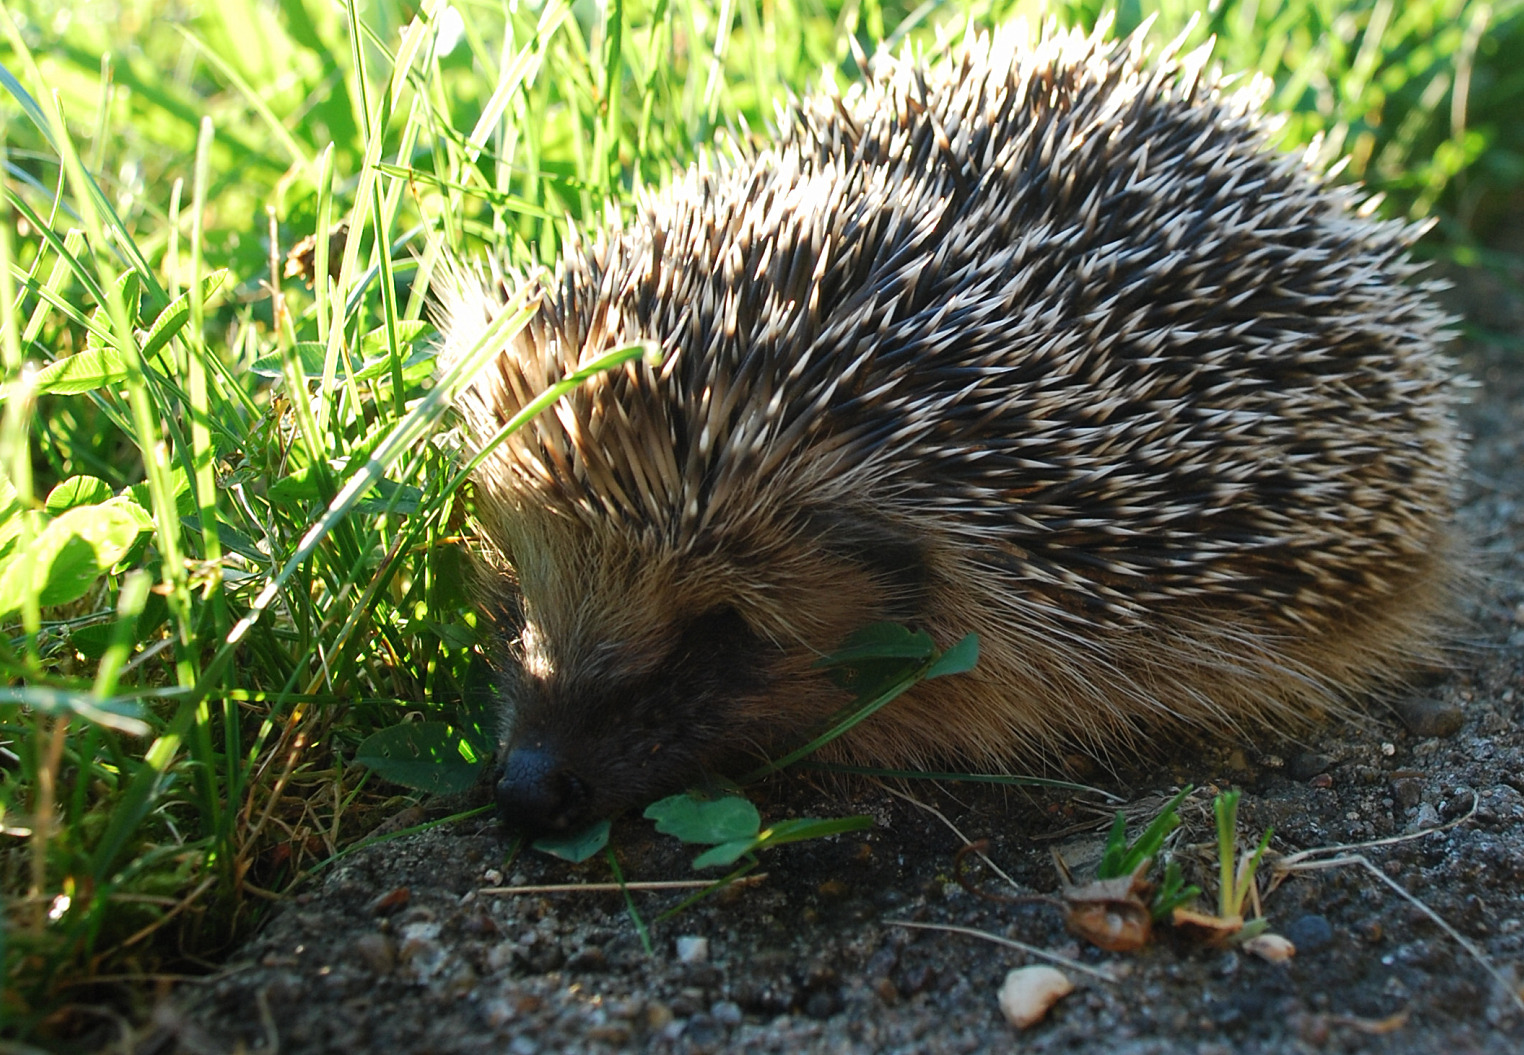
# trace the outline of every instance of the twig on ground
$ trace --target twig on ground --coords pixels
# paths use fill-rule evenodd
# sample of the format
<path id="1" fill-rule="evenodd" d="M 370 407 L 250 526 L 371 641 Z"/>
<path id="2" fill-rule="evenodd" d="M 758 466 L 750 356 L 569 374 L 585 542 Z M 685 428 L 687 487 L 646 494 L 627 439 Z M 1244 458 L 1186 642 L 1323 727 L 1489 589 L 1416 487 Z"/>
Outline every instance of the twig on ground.
<path id="1" fill-rule="evenodd" d="M 663 891 L 700 889 L 715 885 L 717 880 L 643 881 L 622 884 L 609 882 L 523 885 L 517 886 L 479 888 L 477 894 L 509 896 L 531 894 L 562 893 L 596 893 L 630 891 Z M 754 875 L 744 876 L 731 881 L 732 886 L 754 886 L 768 877 L 768 872 Z"/>
<path id="2" fill-rule="evenodd" d="M 1279 859 L 1271 863 L 1272 879 L 1270 886 L 1271 891 L 1287 876 L 1296 872 L 1321 870 L 1352 865 L 1360 866 L 1402 898 L 1414 906 L 1465 950 L 1510 996 L 1514 1004 L 1524 1011 L 1524 994 L 1517 983 L 1501 971 L 1481 948 L 1462 934 L 1419 898 L 1405 889 L 1362 854 L 1345 852 L 1398 844 L 1445 831 L 1463 824 L 1474 816 L 1479 806 L 1479 796 L 1473 791 L 1473 803 L 1465 814 L 1445 824 L 1402 835 L 1367 842 L 1311 848 Z M 1320 855 L 1331 853 L 1339 856 L 1320 859 Z"/>
<path id="3" fill-rule="evenodd" d="M 954 925 L 894 920 L 885 920 L 885 924 L 920 930 L 939 931 L 973 937 L 1022 951 L 1032 956 L 1046 960 L 1112 984 L 1118 984 L 1120 980 L 1110 972 L 1102 968 L 1094 967 L 1050 951 L 999 935 L 973 928 Z"/>

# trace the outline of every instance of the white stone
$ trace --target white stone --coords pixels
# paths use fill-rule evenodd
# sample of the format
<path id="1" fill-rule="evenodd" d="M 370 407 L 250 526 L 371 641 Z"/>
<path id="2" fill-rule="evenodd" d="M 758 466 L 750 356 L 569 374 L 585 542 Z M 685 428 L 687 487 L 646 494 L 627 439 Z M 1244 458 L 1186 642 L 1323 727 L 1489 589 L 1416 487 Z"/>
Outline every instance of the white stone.
<path id="1" fill-rule="evenodd" d="M 700 936 L 679 936 L 675 941 L 677 957 L 682 963 L 689 964 L 702 963 L 708 961 L 708 938 Z"/>
<path id="2" fill-rule="evenodd" d="M 1275 933 L 1265 932 L 1244 942 L 1243 949 L 1270 962 L 1277 963 L 1285 962 L 1295 955 L 1295 945 L 1288 939 Z"/>
<path id="3" fill-rule="evenodd" d="M 1012 970 L 1008 973 L 998 995 L 1000 1009 L 1009 1023 L 1019 1029 L 1026 1029 L 1042 1020 L 1052 1005 L 1075 989 L 1071 981 L 1058 969 L 1044 965 L 1035 965 Z"/>

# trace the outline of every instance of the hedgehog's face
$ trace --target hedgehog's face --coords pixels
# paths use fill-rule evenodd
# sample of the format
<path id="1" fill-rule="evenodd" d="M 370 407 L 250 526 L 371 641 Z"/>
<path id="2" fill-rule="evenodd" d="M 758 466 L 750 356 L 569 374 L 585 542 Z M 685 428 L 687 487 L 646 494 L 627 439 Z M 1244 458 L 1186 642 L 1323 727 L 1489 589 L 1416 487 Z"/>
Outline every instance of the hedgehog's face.
<path id="1" fill-rule="evenodd" d="M 511 714 L 497 790 L 498 806 L 510 827 L 565 831 L 689 786 L 706 771 L 724 771 L 796 746 L 846 701 L 842 693 L 812 666 L 823 648 L 832 648 L 861 625 L 900 614 L 886 609 L 882 578 L 857 555 L 846 556 L 795 533 L 785 559 L 741 559 L 724 551 L 677 560 L 642 557 L 590 538 L 570 549 L 563 523 L 561 533 L 514 539 L 514 561 L 524 605 L 519 667 L 508 686 Z"/>
<path id="2" fill-rule="evenodd" d="M 782 656 L 755 633 L 732 607 L 685 614 L 644 629 L 637 637 L 578 643 L 536 623 L 536 605 L 526 605 L 527 626 L 521 639 L 525 660 L 514 685 L 512 725 L 497 790 L 498 805 L 509 824 L 533 829 L 570 830 L 623 809 L 681 789 L 706 769 L 722 768 L 743 753 L 748 735 L 746 712 L 767 695 L 772 668 Z M 595 654 L 575 655 L 590 643 Z"/>

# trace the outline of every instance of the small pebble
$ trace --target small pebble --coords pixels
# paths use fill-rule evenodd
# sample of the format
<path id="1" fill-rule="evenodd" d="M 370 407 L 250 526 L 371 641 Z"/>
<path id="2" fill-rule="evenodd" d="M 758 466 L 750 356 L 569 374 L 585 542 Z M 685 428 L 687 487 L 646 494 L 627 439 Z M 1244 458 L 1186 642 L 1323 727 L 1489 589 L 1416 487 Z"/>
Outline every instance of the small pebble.
<path id="1" fill-rule="evenodd" d="M 1297 918 L 1284 928 L 1286 939 L 1293 943 L 1296 949 L 1306 953 L 1316 952 L 1330 945 L 1334 939 L 1333 929 L 1327 917 L 1316 914 L 1309 914 Z"/>
<path id="2" fill-rule="evenodd" d="M 687 964 L 703 963 L 707 961 L 709 952 L 708 941 L 706 937 L 698 936 L 679 936 L 675 941 L 676 954 L 680 962 Z"/>
<path id="3" fill-rule="evenodd" d="M 906 996 L 912 996 L 928 988 L 935 980 L 935 972 L 929 965 L 917 964 L 905 968 L 900 973 L 897 982 L 897 988 L 900 993 Z"/>
<path id="4" fill-rule="evenodd" d="M 1060 999 L 1073 991 L 1074 986 L 1061 971 L 1047 965 L 1034 965 L 1009 971 L 998 995 L 1000 1009 L 1009 1023 L 1019 1029 L 1026 1029 L 1042 1020 L 1053 1005 Z"/>
<path id="5" fill-rule="evenodd" d="M 673 1016 L 677 1018 L 687 1019 L 700 1013 L 703 1007 L 704 994 L 701 990 L 690 988 L 684 988 L 671 1001 L 670 1005 Z"/>
<path id="6" fill-rule="evenodd" d="M 644 1010 L 644 1006 L 640 1000 L 635 998 L 627 999 L 613 999 L 605 1002 L 604 1007 L 608 1015 L 612 1018 L 622 1020 L 631 1021 L 639 1017 Z"/>
<path id="7" fill-rule="evenodd" d="M 727 1000 L 714 1003 L 710 1009 L 710 1013 L 715 1022 L 727 1028 L 732 1028 L 742 1023 L 744 1015 L 741 1008 L 736 1002 Z"/>
<path id="8" fill-rule="evenodd" d="M 595 945 L 589 945 L 578 951 L 568 958 L 566 965 L 569 970 L 590 971 L 601 971 L 607 967 L 607 958 L 603 949 Z"/>
<path id="9" fill-rule="evenodd" d="M 357 960 L 374 975 L 386 975 L 392 971 L 396 960 L 396 950 L 390 938 L 380 933 L 368 933 L 360 936 L 353 942 L 353 951 Z"/>
<path id="10" fill-rule="evenodd" d="M 1333 763 L 1333 759 L 1328 755 L 1311 751 L 1300 751 L 1292 756 L 1287 766 L 1288 773 L 1293 780 L 1306 781 L 1326 771 Z"/>
<path id="11" fill-rule="evenodd" d="M 439 937 L 442 931 L 442 925 L 436 921 L 419 921 L 405 924 L 401 929 L 401 937 L 404 943 L 414 941 L 433 941 Z"/>
<path id="12" fill-rule="evenodd" d="M 1460 729 L 1464 721 L 1464 713 L 1458 705 L 1430 698 L 1410 698 L 1394 701 L 1392 705 L 1405 727 L 1416 736 L 1427 737 L 1449 737 Z"/>
<path id="13" fill-rule="evenodd" d="M 819 989 L 809 994 L 803 1006 L 804 1013 L 812 1019 L 821 1020 L 828 1019 L 840 1009 L 841 1004 L 835 993 L 829 990 Z"/>
<path id="14" fill-rule="evenodd" d="M 700 1014 L 694 1016 L 686 1022 L 683 1034 L 684 1043 L 683 1047 L 696 1055 L 709 1055 L 720 1052 L 726 1042 L 726 1031 L 706 1015 Z"/>
<path id="15" fill-rule="evenodd" d="M 821 896 L 830 899 L 840 898 L 846 895 L 850 889 L 847 884 L 836 878 L 831 878 L 821 883 L 817 889 Z"/>
<path id="16" fill-rule="evenodd" d="M 513 964 L 515 953 L 519 947 L 514 943 L 506 940 L 493 945 L 486 953 L 486 965 L 490 971 L 497 972 L 509 967 Z"/>
<path id="17" fill-rule="evenodd" d="M 631 1037 L 631 1030 L 627 1025 L 620 1023 L 594 1025 L 587 1030 L 586 1037 L 590 1040 L 618 1047 L 624 1047 L 629 1044 Z"/>
<path id="18" fill-rule="evenodd" d="M 481 1004 L 483 1018 L 491 1028 L 498 1029 L 515 1019 L 515 1012 L 511 1002 L 498 997 L 485 1000 Z"/>
<path id="19" fill-rule="evenodd" d="M 406 886 L 399 886 L 380 895 L 371 902 L 369 910 L 372 914 L 380 916 L 389 916 L 399 911 L 409 904 L 411 895 L 410 888 Z"/>
<path id="20" fill-rule="evenodd" d="M 1418 806 L 1415 817 L 1408 827 L 1408 832 L 1421 831 L 1436 827 L 1442 822 L 1437 810 L 1432 803 L 1424 802 Z"/>
<path id="21" fill-rule="evenodd" d="M 1408 777 L 1394 780 L 1390 783 L 1394 800 L 1405 809 L 1416 806 L 1422 800 L 1423 785 L 1422 781 L 1415 778 Z"/>

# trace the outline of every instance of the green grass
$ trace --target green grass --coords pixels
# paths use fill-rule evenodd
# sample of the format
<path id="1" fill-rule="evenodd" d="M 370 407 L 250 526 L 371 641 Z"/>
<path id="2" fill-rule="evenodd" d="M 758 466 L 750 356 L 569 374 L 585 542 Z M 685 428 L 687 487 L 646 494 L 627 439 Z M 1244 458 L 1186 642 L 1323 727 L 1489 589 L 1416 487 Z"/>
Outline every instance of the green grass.
<path id="1" fill-rule="evenodd" d="M 227 0 L 198 6 L 135 0 L 100 7 L 19 0 L 0 9 L 0 150 L 6 196 L 0 230 L 0 343 L 6 392 L 0 422 L 0 754 L 0 1036 L 82 1043 L 96 1020 L 72 1010 L 87 979 L 190 969 L 227 951 L 276 895 L 397 810 L 404 798 L 354 761 L 368 737 L 412 714 L 474 730 L 485 708 L 475 617 L 461 583 L 471 514 L 444 405 L 453 379 L 432 380 L 428 299 L 444 259 L 496 252 L 517 267 L 554 263 L 570 220 L 593 224 L 710 149 L 720 131 L 762 133 L 780 100 L 828 71 L 843 85 L 859 75 L 851 41 L 906 40 L 934 52 L 964 28 L 1042 12 L 1035 3 L 893 4 L 799 0 L 501 4 Z M 1358 177 L 1389 193 L 1388 212 L 1440 220 L 1427 252 L 1470 260 L 1518 199 L 1524 155 L 1524 1 L 1294 2 L 1283 5 L 1224 2 L 1191 32 L 1216 35 L 1223 65 L 1268 73 L 1287 146 L 1322 133 Z M 336 276 L 311 288 L 283 274 L 284 254 L 309 235 Z M 1159 44 L 1185 27 L 1192 4 L 1164 0 L 1153 36 Z M 1090 24 L 1100 6 L 1070 3 L 1059 17 Z M 1117 16 L 1124 31 L 1144 15 L 1129 2 Z"/>

